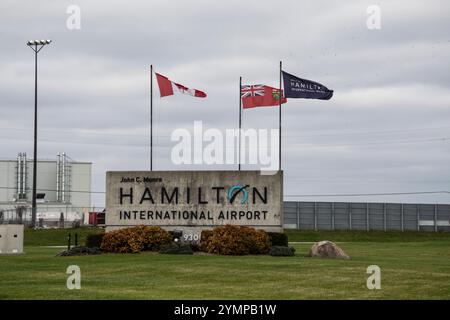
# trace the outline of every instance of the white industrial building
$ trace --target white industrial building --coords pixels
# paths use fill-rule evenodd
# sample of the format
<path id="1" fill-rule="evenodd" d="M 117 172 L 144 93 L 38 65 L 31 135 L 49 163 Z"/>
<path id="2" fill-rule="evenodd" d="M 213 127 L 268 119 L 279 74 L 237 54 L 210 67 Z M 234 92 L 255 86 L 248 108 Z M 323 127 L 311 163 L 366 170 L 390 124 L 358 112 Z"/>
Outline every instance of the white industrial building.
<path id="1" fill-rule="evenodd" d="M 76 221 L 86 221 L 91 204 L 91 180 L 92 162 L 78 162 L 73 160 L 64 153 L 57 155 L 55 160 L 37 160 L 37 221 L 41 224 L 51 225 L 51 221 L 56 226 L 64 220 L 65 224 Z M 26 153 L 19 153 L 16 159 L 0 160 L 0 223 L 19 219 L 25 223 L 31 219 L 32 190 L 33 182 L 33 159 L 27 158 Z"/>

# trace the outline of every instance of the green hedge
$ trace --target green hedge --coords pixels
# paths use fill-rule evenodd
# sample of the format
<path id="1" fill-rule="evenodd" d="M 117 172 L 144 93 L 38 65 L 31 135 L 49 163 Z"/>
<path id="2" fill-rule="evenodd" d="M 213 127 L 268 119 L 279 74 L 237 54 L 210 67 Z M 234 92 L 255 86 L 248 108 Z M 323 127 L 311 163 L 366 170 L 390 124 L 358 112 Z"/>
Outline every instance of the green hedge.
<path id="1" fill-rule="evenodd" d="M 295 250 L 293 247 L 281 246 L 272 246 L 270 249 L 269 254 L 272 256 L 294 256 L 295 252 Z"/>
<path id="2" fill-rule="evenodd" d="M 91 248 L 100 248 L 102 243 L 103 238 L 105 234 L 106 233 L 96 233 L 94 234 L 88 234 L 86 238 L 85 245 L 86 247 Z"/>
<path id="3" fill-rule="evenodd" d="M 159 253 L 164 254 L 188 254 L 192 255 L 193 253 L 193 251 L 190 245 L 186 244 L 178 245 L 180 244 L 168 244 L 170 245 L 166 245 L 162 246 L 159 252 Z"/>
<path id="4" fill-rule="evenodd" d="M 271 232 L 267 232 L 268 235 L 272 246 L 288 246 L 288 238 L 287 234 L 283 233 Z"/>

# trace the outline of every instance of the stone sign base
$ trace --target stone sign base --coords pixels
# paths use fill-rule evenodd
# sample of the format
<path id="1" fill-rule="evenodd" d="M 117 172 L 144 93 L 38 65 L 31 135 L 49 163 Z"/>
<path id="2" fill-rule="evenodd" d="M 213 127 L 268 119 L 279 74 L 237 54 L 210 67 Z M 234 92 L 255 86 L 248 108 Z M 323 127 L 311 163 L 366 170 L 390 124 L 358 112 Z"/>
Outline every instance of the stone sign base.
<path id="1" fill-rule="evenodd" d="M 283 176 L 281 171 L 271 175 L 257 171 L 126 171 L 124 172 L 107 172 L 106 181 L 106 221 L 107 231 L 140 225 L 159 226 L 169 231 L 179 230 L 187 237 L 199 237 L 202 230 L 225 225 L 238 225 L 247 226 L 272 232 L 282 232 L 283 210 L 282 194 Z"/>

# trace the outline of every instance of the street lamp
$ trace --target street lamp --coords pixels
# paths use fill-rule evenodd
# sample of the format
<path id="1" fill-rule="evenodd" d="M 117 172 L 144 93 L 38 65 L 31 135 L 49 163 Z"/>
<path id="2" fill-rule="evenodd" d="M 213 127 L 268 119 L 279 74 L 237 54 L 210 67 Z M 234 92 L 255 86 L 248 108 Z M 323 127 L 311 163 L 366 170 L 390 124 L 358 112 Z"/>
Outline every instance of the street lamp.
<path id="1" fill-rule="evenodd" d="M 36 196 L 37 174 L 37 55 L 42 48 L 46 45 L 49 45 L 53 40 L 32 40 L 27 42 L 27 46 L 29 46 L 35 53 L 35 97 L 34 120 L 34 142 L 33 175 L 33 179 L 32 202 L 32 223 L 33 229 L 36 225 L 36 213 L 37 209 L 36 204 Z"/>

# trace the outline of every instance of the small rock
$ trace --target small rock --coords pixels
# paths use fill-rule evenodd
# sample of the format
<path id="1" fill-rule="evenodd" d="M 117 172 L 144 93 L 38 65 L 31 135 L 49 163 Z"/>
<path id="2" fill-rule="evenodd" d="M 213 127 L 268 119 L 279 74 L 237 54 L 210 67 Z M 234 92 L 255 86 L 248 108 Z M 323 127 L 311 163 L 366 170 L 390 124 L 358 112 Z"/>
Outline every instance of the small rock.
<path id="1" fill-rule="evenodd" d="M 309 254 L 310 257 L 333 258 L 337 258 L 348 259 L 351 258 L 338 246 L 334 243 L 330 241 L 324 240 L 326 241 L 321 241 L 314 244 L 311 248 Z"/>

